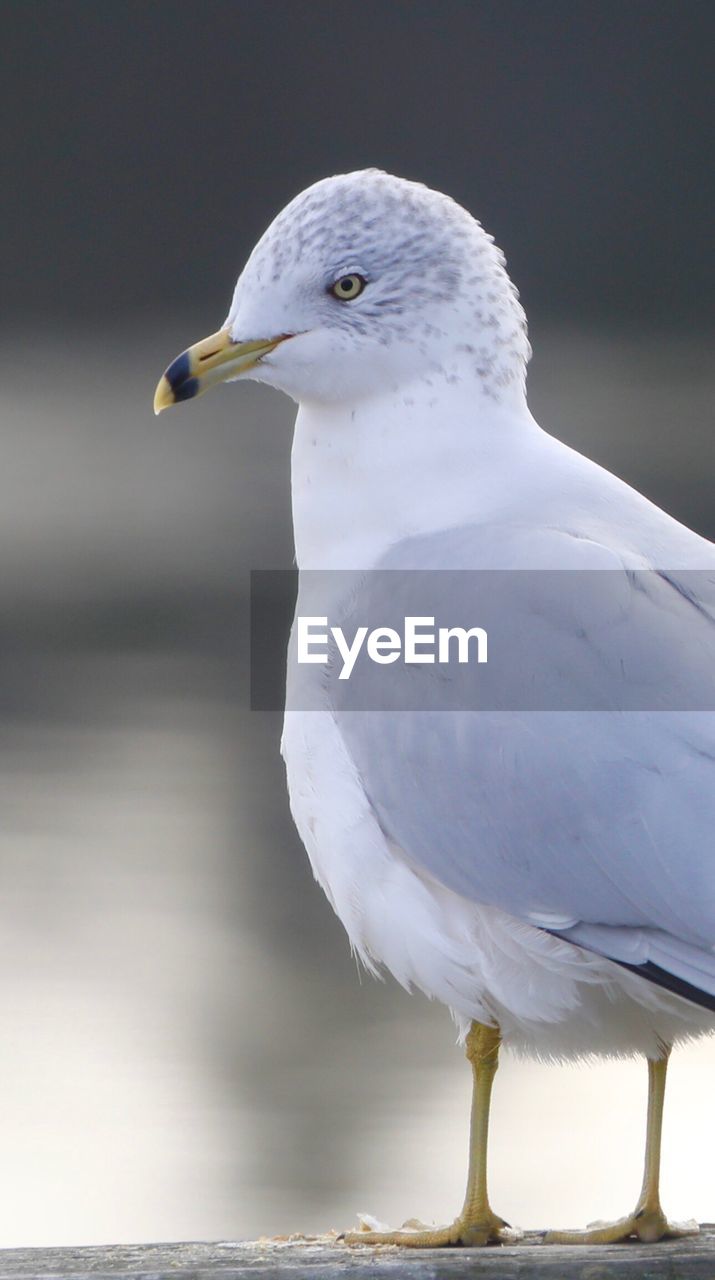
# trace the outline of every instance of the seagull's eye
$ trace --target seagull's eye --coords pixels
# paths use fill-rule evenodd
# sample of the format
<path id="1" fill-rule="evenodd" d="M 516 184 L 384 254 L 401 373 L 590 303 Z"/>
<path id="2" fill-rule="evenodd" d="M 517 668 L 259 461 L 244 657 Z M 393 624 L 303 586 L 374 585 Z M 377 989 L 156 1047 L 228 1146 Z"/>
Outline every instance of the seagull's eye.
<path id="1" fill-rule="evenodd" d="M 352 273 L 339 277 L 330 288 L 332 295 L 342 301 L 349 301 L 358 297 L 365 287 L 366 283 L 365 278 L 356 273 Z"/>

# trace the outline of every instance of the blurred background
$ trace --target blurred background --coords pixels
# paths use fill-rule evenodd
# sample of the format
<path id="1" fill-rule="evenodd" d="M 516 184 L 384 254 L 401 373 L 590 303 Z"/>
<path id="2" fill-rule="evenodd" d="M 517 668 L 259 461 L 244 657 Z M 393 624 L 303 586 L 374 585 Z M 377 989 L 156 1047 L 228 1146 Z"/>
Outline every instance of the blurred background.
<path id="1" fill-rule="evenodd" d="M 151 415 L 153 387 L 170 357 L 223 322 L 240 265 L 273 215 L 302 187 L 328 173 L 374 164 L 443 189 L 472 209 L 503 247 L 532 324 L 531 406 L 542 425 L 615 470 L 700 532 L 714 537 L 713 462 L 711 63 L 715 10 L 703 0 L 567 0 L 294 2 L 125 0 L 111 6 L 73 0 L 3 0 L 2 94 L 0 592 L 0 1245 L 235 1237 L 349 1226 L 361 1210 L 396 1224 L 411 1215 L 447 1221 L 462 1202 L 470 1080 L 445 1010 L 358 975 L 340 926 L 315 884 L 289 817 L 279 752 L 280 718 L 247 710 L 248 571 L 290 565 L 289 454 L 293 405 L 263 387 L 233 385 L 158 420 Z M 492 1154 L 494 1206 L 521 1226 L 577 1225 L 630 1210 L 639 1186 L 647 1073 L 640 1063 L 548 1067 L 505 1060 L 496 1086 Z M 680 1051 L 673 1062 L 665 1134 L 664 1199 L 672 1216 L 712 1218 L 714 1045 Z"/>

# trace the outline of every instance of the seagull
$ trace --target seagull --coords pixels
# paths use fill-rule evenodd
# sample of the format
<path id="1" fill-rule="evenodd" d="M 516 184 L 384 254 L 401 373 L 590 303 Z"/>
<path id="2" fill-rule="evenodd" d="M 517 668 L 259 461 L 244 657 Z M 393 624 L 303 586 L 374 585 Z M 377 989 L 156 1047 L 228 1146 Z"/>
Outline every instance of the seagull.
<path id="1" fill-rule="evenodd" d="M 465 1205 L 448 1227 L 355 1232 L 347 1242 L 425 1247 L 486 1245 L 511 1239 L 507 1222 L 491 1209 L 487 1185 L 488 1108 L 501 1045 L 545 1061 L 642 1055 L 649 1065 L 644 1180 L 634 1211 L 613 1223 L 545 1233 L 545 1242 L 580 1244 L 657 1240 L 698 1231 L 696 1223 L 671 1224 L 659 1196 L 660 1141 L 667 1064 L 672 1045 L 715 1030 L 715 548 L 618 478 L 539 428 L 527 407 L 526 369 L 530 354 L 524 311 L 493 238 L 454 199 L 419 184 L 370 168 L 317 181 L 292 200 L 266 229 L 238 279 L 227 320 L 218 332 L 184 351 L 169 365 L 156 390 L 156 413 L 224 382 L 251 378 L 284 392 L 298 404 L 292 453 L 292 505 L 299 590 L 288 661 L 287 703 L 282 741 L 291 810 L 316 876 L 364 965 L 446 1004 L 455 1019 L 474 1077 Z M 314 604 L 316 579 L 347 636 L 363 621 L 424 615 L 419 583 L 438 580 L 444 616 L 462 619 L 482 601 L 505 636 L 528 636 L 507 676 L 492 675 L 488 703 L 444 702 L 447 681 L 436 663 L 385 665 L 390 684 L 378 687 L 364 664 L 344 681 L 337 662 L 299 664 L 296 626 Z M 471 587 L 488 573 L 499 589 Z"/>

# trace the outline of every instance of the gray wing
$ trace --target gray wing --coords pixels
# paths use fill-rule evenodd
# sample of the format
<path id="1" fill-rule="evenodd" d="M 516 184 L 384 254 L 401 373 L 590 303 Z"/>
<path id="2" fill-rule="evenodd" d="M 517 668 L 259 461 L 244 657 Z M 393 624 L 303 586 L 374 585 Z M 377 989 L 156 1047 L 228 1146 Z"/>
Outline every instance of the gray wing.
<path id="1" fill-rule="evenodd" d="M 451 689 L 437 665 L 389 667 L 389 711 L 385 707 L 384 672 L 368 662 L 357 663 L 349 681 L 338 680 L 338 664 L 332 665 L 327 696 L 382 829 L 416 862 L 449 888 L 598 951 L 715 1009 L 715 570 L 693 573 L 629 572 L 609 548 L 549 532 L 569 545 L 562 562 L 577 572 L 572 592 L 554 588 L 554 574 L 500 575 L 487 601 L 470 598 L 470 582 L 484 583 L 481 574 L 433 573 L 433 613 L 461 626 L 479 619 L 480 608 L 489 612 L 489 658 L 467 712 L 463 686 Z M 424 613 L 424 565 L 446 563 L 472 567 L 495 563 L 493 536 L 477 528 L 403 544 L 354 591 L 342 625 L 390 625 L 400 617 Z M 492 628 L 501 639 L 501 662 L 493 658 Z M 502 549 L 507 563 L 519 563 L 514 545 Z"/>

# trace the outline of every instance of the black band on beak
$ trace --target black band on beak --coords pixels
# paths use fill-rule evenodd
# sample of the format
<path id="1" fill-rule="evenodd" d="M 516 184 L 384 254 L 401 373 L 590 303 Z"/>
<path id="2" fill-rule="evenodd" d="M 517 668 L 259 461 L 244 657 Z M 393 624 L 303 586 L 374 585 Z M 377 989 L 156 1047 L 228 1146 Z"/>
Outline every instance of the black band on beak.
<path id="1" fill-rule="evenodd" d="M 189 351 L 184 351 L 173 361 L 166 371 L 165 376 L 171 387 L 176 402 L 188 400 L 196 396 L 199 390 L 199 382 L 197 377 L 191 375 L 191 365 Z"/>

